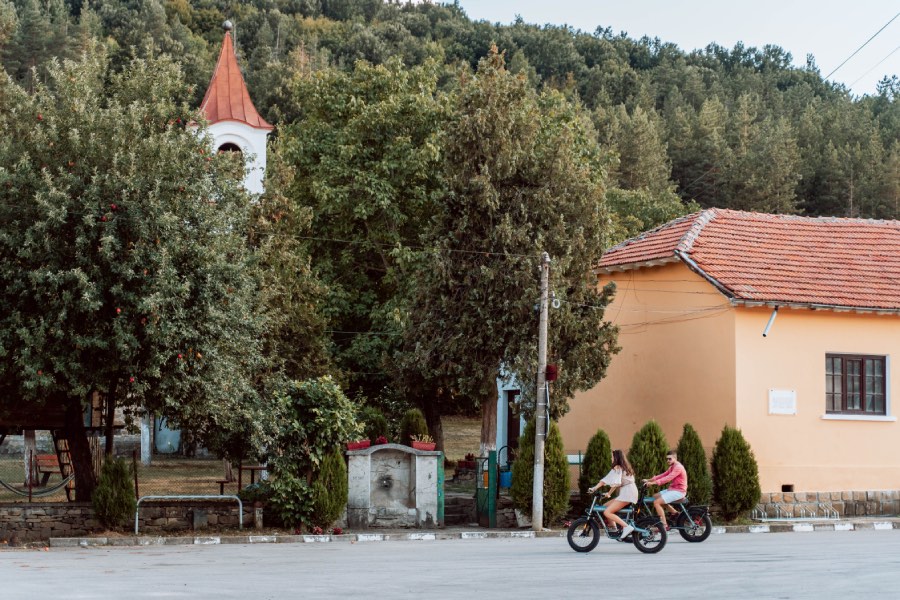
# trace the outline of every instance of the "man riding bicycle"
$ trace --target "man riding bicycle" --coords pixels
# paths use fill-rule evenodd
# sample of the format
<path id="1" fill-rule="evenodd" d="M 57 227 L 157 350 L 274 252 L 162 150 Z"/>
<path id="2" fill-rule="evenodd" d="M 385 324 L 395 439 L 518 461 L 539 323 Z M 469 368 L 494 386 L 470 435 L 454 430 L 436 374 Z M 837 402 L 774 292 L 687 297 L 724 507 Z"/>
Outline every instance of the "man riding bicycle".
<path id="1" fill-rule="evenodd" d="M 649 479 L 643 479 L 644 483 L 650 485 L 658 485 L 671 482 L 668 488 L 653 495 L 654 500 L 653 505 L 665 528 L 669 529 L 666 519 L 664 505 L 683 499 L 687 495 L 688 480 L 685 468 L 677 459 L 677 454 L 675 450 L 669 450 L 666 457 L 669 467 L 666 471 Z M 677 515 L 677 511 L 668 506 L 670 515 Z"/>

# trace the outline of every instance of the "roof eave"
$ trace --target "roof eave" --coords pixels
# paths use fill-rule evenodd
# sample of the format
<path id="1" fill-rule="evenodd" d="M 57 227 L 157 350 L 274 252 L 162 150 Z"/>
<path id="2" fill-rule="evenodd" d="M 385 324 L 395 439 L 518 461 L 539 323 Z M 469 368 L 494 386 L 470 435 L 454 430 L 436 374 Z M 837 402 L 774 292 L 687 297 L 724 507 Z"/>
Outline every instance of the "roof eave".
<path id="1" fill-rule="evenodd" d="M 794 309 L 819 310 L 827 310 L 835 312 L 852 312 L 860 314 L 900 315 L 900 308 L 852 306 L 818 303 L 789 302 L 774 300 L 751 300 L 735 298 L 731 302 L 736 306 L 742 306 L 750 308 L 755 307 L 766 307 L 770 308 L 783 307 Z"/>
<path id="2" fill-rule="evenodd" d="M 644 261 L 637 262 L 595 267 L 593 271 L 595 275 L 606 274 L 634 270 L 642 268 L 658 266 L 675 262 L 679 262 L 679 257 L 673 256 L 666 257 Z"/>

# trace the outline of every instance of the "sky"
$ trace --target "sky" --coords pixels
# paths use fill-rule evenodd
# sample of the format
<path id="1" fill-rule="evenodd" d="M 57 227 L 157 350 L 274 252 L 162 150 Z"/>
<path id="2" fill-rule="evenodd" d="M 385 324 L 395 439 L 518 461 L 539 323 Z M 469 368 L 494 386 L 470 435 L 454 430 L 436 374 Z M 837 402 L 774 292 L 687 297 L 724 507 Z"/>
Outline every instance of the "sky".
<path id="1" fill-rule="evenodd" d="M 703 48 L 713 42 L 730 49 L 738 42 L 760 48 L 767 44 L 776 44 L 790 53 L 796 66 L 805 66 L 808 53 L 812 54 L 822 75 L 835 82 L 844 84 L 857 96 L 876 93 L 876 83 L 884 77 L 900 73 L 900 0 L 758 0 L 739 2 L 723 0 L 457 0 L 470 19 L 509 24 L 519 16 L 527 23 L 565 25 L 591 33 L 599 26 L 611 28 L 614 33 L 626 32 L 630 38 L 639 39 L 645 35 L 676 44 L 685 51 Z M 849 57 L 883 27 L 882 31 L 854 56 Z"/>

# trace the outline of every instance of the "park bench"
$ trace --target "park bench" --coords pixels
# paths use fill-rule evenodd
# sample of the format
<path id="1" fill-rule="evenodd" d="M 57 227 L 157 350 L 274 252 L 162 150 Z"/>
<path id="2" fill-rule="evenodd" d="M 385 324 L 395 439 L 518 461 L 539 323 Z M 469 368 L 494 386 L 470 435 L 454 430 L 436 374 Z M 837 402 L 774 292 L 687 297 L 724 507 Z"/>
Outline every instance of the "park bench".
<path id="1" fill-rule="evenodd" d="M 234 483 L 235 479 L 233 475 L 233 470 L 230 461 L 223 460 L 224 472 L 224 477 L 221 479 L 215 481 L 219 486 L 220 491 L 220 495 L 224 495 L 224 488 L 226 484 Z"/>
<path id="2" fill-rule="evenodd" d="M 35 456 L 35 463 L 37 474 L 41 477 L 40 486 L 42 487 L 46 486 L 51 475 L 56 474 L 63 475 L 56 454 L 39 454 Z"/>

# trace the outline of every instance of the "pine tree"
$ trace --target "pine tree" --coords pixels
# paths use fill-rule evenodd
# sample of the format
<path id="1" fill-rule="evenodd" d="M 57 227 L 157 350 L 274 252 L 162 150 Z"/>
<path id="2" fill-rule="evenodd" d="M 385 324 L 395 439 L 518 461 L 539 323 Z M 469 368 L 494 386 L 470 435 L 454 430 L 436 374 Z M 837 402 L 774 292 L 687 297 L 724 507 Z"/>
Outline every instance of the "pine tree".
<path id="1" fill-rule="evenodd" d="M 688 479 L 688 498 L 694 504 L 707 505 L 712 497 L 712 481 L 709 470 L 708 461 L 699 436 L 693 427 L 688 423 L 684 425 L 683 432 L 677 447 L 678 460 L 685 468 Z"/>
<path id="2" fill-rule="evenodd" d="M 761 491 L 758 474 L 758 466 L 751 448 L 739 430 L 726 425 L 714 449 L 712 460 L 713 498 L 722 511 L 723 517 L 728 521 L 734 520 L 750 511 L 760 501 Z"/>
<path id="3" fill-rule="evenodd" d="M 591 437 L 582 460 L 581 471 L 578 481 L 579 491 L 582 503 L 590 503 L 590 498 L 586 490 L 599 481 L 611 469 L 611 447 L 609 439 L 604 430 L 600 429 Z"/>
<path id="4" fill-rule="evenodd" d="M 631 446 L 628 452 L 628 459 L 634 469 L 636 481 L 650 478 L 667 470 L 666 454 L 669 449 L 662 429 L 655 420 L 651 420 L 642 427 L 639 431 L 634 434 Z"/>

